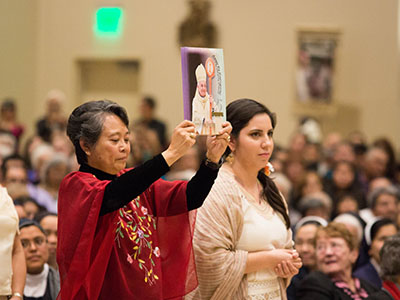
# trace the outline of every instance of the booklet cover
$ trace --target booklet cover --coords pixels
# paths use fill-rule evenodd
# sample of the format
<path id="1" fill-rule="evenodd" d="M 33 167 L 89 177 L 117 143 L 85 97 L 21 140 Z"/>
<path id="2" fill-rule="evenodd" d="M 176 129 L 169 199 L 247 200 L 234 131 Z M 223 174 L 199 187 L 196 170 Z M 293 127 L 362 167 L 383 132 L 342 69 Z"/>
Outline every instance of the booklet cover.
<path id="1" fill-rule="evenodd" d="M 223 49 L 182 47 L 181 53 L 183 89 L 184 113 L 184 118 L 193 122 L 196 127 L 197 134 L 204 135 L 216 135 L 222 128 L 222 124 L 226 119 L 226 105 L 225 82 L 223 54 Z"/>

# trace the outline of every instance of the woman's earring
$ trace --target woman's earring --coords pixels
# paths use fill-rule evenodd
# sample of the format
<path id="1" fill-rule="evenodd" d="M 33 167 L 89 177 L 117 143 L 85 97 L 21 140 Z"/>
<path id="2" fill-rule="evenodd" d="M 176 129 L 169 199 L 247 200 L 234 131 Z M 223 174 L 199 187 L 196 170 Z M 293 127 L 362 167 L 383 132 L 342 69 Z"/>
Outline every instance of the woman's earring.
<path id="1" fill-rule="evenodd" d="M 269 176 L 275 171 L 273 166 L 269 161 L 266 166 L 264 168 L 264 173 L 268 176 Z"/>
<path id="2" fill-rule="evenodd" d="M 234 157 L 232 151 L 225 159 L 225 161 L 229 163 L 230 164 L 232 164 L 234 160 Z"/>

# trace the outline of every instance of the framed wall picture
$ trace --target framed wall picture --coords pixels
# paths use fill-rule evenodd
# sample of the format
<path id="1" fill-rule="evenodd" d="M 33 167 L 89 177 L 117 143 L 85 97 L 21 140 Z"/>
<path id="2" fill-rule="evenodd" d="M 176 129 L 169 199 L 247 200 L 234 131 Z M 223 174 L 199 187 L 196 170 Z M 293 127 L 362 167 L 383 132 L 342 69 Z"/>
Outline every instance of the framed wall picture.
<path id="1" fill-rule="evenodd" d="M 313 103 L 328 104 L 333 103 L 335 87 L 335 68 L 337 56 L 337 48 L 339 41 L 339 30 L 319 27 L 311 28 L 302 27 L 297 30 L 296 41 L 297 39 L 295 82 L 296 97 L 297 103 Z"/>

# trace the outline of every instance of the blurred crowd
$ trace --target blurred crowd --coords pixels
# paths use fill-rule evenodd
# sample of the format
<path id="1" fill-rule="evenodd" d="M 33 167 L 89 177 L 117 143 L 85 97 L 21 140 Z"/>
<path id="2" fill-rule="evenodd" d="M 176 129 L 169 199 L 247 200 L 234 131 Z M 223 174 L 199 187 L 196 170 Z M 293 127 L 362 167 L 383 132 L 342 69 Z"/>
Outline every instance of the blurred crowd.
<path id="1" fill-rule="evenodd" d="M 354 131 L 345 137 L 335 131 L 323 136 L 317 120 L 306 118 L 300 122 L 287 145 L 276 145 L 270 162 L 276 171 L 270 175 L 287 201 L 297 249 L 303 259 L 305 273 L 318 269 L 314 253 L 316 228 L 305 230 L 308 218 L 320 225 L 325 225 L 332 221 L 343 223 L 352 234 L 354 243 L 359 251 L 353 267 L 361 277 L 372 272 L 363 273 L 362 266 L 372 267 L 377 271 L 372 283 L 383 285 L 379 275 L 379 252 L 385 238 L 396 233 L 400 223 L 400 195 L 399 191 L 400 175 L 400 165 L 396 157 L 396 149 L 388 138 L 382 137 L 369 142 L 365 133 Z M 43 117 L 36 122 L 33 136 L 23 138 L 27 124 L 18 121 L 16 105 L 14 99 L 6 99 L 1 103 L 0 120 L 0 179 L 13 201 L 20 220 L 21 239 L 26 256 L 28 293 L 35 294 L 29 288 L 29 275 L 42 272 L 46 268 L 51 271 L 57 269 L 55 254 L 57 245 L 57 200 L 60 183 L 65 175 L 78 169 L 73 146 L 65 133 L 67 118 L 63 110 L 65 96 L 60 90 L 53 90 L 48 93 Z M 168 144 L 165 124 L 156 118 L 156 101 L 150 97 L 143 97 L 138 110 L 139 116 L 130 124 L 131 154 L 128 166 L 134 167 L 164 150 Z M 204 154 L 204 139 L 199 135 L 197 145 L 186 155 L 173 165 L 164 180 L 190 179 L 194 175 Z M 29 261 L 32 254 L 40 258 L 40 263 Z M 389 225 L 390 229 L 381 234 L 380 229 Z M 386 220 L 381 224 L 376 225 L 378 220 Z M 54 278 L 54 285 L 57 290 L 57 282 Z"/>

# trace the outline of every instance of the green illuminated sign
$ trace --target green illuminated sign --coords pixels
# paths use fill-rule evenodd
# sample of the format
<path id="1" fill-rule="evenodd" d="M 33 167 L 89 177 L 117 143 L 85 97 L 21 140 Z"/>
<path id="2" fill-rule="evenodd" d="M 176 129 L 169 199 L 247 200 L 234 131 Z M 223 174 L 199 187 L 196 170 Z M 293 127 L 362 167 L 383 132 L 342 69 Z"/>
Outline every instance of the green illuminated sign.
<path id="1" fill-rule="evenodd" d="M 100 7 L 96 12 L 96 18 L 95 31 L 97 35 L 102 36 L 119 36 L 121 32 L 122 28 L 122 20 L 123 10 L 119 7 Z"/>

